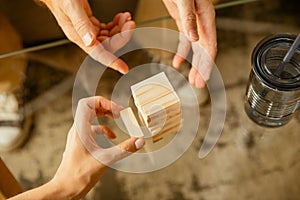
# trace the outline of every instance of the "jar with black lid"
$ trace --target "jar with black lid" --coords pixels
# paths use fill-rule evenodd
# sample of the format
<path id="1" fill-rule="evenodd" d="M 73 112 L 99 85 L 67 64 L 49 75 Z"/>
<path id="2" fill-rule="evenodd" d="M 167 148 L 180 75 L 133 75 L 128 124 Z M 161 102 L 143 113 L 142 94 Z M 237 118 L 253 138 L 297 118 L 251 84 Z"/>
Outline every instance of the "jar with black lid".
<path id="1" fill-rule="evenodd" d="M 298 47 L 290 62 L 286 64 L 283 71 L 278 76 L 275 72 L 294 41 L 297 35 L 285 34 L 276 34 L 265 38 L 259 42 L 253 51 L 252 56 L 252 67 L 246 92 L 245 107 L 246 112 L 249 118 L 253 120 L 257 124 L 268 127 L 278 127 L 284 125 L 289 122 L 292 117 L 294 112 L 300 107 L 300 47 Z"/>

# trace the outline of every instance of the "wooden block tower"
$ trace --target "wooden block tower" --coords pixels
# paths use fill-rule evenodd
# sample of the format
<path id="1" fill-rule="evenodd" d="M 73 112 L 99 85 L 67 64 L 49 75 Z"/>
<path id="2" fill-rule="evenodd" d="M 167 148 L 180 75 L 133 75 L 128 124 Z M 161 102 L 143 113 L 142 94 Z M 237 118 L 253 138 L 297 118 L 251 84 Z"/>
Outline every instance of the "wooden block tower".
<path id="1" fill-rule="evenodd" d="M 142 122 L 146 126 L 152 137 L 152 141 L 156 142 L 163 138 L 167 134 L 175 133 L 181 128 L 182 120 L 181 106 L 180 101 L 175 91 L 164 72 L 162 72 L 149 78 L 136 84 L 131 86 L 131 89 L 134 101 L 139 113 Z M 128 111 L 121 112 L 121 116 L 124 122 L 127 129 L 133 131 L 128 122 L 129 116 L 123 118 L 124 115 L 127 115 Z M 131 113 L 129 118 L 133 118 Z"/>

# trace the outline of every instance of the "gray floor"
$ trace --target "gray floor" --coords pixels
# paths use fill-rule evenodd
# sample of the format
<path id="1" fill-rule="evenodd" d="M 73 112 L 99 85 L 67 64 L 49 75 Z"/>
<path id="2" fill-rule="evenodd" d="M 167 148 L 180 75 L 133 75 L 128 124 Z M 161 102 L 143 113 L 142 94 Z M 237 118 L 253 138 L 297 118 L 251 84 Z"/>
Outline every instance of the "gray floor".
<path id="1" fill-rule="evenodd" d="M 257 42 L 267 35 L 278 32 L 300 32 L 299 15 L 299 4 L 295 1 L 290 1 L 285 4 L 275 1 L 271 4 L 267 1 L 217 11 L 218 41 L 218 55 L 216 62 L 225 83 L 227 99 L 227 116 L 223 132 L 215 148 L 205 159 L 198 159 L 198 152 L 210 119 L 210 103 L 200 108 L 202 113 L 200 124 L 201 129 L 190 147 L 179 159 L 169 166 L 154 172 L 142 174 L 135 174 L 120 172 L 112 169 L 108 170 L 94 189 L 87 195 L 86 199 L 214 199 L 300 199 L 300 143 L 300 112 L 298 112 L 289 124 L 281 128 L 275 129 L 264 129 L 257 126 L 246 118 L 243 108 L 244 96 L 251 66 L 250 59 L 251 53 Z M 22 148 L 10 153 L 1 154 L 2 158 L 25 189 L 33 188 L 49 180 L 54 174 L 59 164 L 64 147 L 67 133 L 73 121 L 71 106 L 73 77 L 69 70 L 62 70 L 66 65 L 78 67 L 84 56 L 73 44 L 67 46 L 29 55 L 30 62 L 28 67 L 26 87 L 30 89 L 28 97 L 29 101 L 34 107 L 34 122 L 30 137 L 27 142 Z M 98 93 L 109 98 L 110 92 L 119 75 L 108 71 Z M 146 63 L 152 60 L 151 55 L 144 52 L 139 52 L 134 56 L 130 55 L 124 58 L 133 66 L 142 63 Z M 244 134 L 244 129 L 251 130 L 255 135 L 250 137 Z M 65 54 L 72 51 L 75 59 Z"/>

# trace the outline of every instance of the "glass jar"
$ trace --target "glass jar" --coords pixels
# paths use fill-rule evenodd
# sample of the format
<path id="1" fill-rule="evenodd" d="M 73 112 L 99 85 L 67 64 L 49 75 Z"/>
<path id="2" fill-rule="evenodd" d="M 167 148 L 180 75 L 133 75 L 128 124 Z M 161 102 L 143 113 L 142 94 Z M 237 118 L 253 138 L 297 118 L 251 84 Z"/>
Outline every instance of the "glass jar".
<path id="1" fill-rule="evenodd" d="M 300 106 L 300 47 L 298 47 L 290 62 L 286 64 L 283 71 L 278 75 L 275 73 L 277 69 L 296 37 L 295 35 L 287 34 L 276 34 L 265 38 L 260 42 L 259 42 L 253 51 L 252 56 L 252 67 L 246 92 L 245 107 L 246 112 L 249 118 L 259 125 L 270 127 L 276 127 L 284 125 L 292 118 L 293 114 Z"/>

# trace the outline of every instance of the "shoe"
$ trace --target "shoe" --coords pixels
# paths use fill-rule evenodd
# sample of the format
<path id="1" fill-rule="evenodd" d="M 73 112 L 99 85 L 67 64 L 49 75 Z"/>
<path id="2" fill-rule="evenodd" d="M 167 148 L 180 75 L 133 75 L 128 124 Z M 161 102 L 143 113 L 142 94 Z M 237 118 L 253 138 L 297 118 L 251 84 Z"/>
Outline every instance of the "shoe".
<path id="1" fill-rule="evenodd" d="M 19 147 L 26 139 L 28 135 L 31 125 L 31 117 L 25 117 L 24 113 L 24 109 L 20 109 L 20 105 L 17 97 L 12 93 L 0 93 L 0 152 L 5 152 L 13 150 Z"/>

